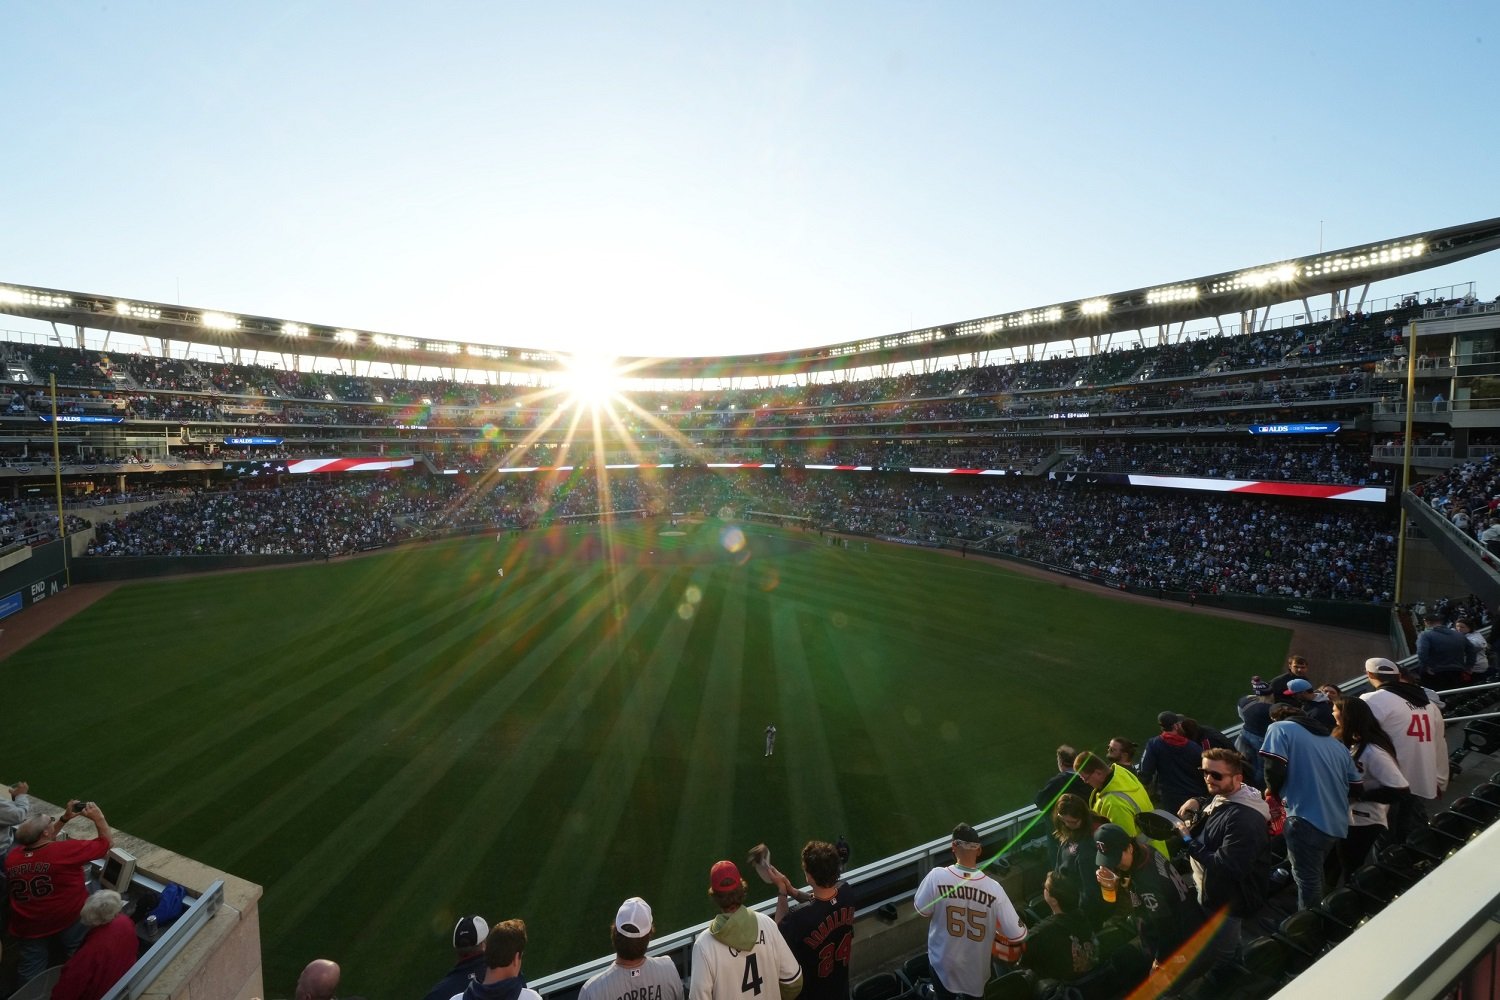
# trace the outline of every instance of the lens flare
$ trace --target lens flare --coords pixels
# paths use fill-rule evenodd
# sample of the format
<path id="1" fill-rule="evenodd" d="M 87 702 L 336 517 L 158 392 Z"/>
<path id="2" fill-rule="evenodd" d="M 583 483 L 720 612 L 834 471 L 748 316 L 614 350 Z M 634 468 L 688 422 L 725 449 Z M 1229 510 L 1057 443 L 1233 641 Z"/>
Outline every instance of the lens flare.
<path id="1" fill-rule="evenodd" d="M 733 554 L 741 552 L 746 547 L 746 539 L 742 530 L 734 526 L 729 526 L 721 534 L 720 541 L 725 550 Z"/>

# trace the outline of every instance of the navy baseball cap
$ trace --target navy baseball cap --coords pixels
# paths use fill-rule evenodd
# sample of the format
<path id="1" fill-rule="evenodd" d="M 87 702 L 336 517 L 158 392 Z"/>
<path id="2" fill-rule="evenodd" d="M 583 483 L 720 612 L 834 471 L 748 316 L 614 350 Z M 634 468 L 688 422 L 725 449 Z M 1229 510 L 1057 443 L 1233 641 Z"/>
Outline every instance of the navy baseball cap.
<path id="1" fill-rule="evenodd" d="M 1121 826 L 1114 824 L 1102 824 L 1095 833 L 1096 865 L 1118 871 L 1120 867 L 1122 856 L 1126 848 L 1134 842 L 1134 838 Z"/>
<path id="2" fill-rule="evenodd" d="M 462 951 L 475 949 L 482 946 L 489 933 L 489 927 L 484 919 L 477 915 L 467 915 L 459 919 L 454 928 L 452 938 L 454 948 Z"/>

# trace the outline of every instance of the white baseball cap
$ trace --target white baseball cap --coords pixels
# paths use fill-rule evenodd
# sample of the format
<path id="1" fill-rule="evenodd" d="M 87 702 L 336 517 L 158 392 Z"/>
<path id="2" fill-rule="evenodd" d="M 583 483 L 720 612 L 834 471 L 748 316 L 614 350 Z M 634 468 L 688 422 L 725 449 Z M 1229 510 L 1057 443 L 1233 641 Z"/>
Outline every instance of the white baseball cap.
<path id="1" fill-rule="evenodd" d="M 617 932 L 623 937 L 637 939 L 648 937 L 651 933 L 653 926 L 653 915 L 650 907 L 641 897 L 631 897 L 623 902 L 618 910 L 614 925 Z"/>

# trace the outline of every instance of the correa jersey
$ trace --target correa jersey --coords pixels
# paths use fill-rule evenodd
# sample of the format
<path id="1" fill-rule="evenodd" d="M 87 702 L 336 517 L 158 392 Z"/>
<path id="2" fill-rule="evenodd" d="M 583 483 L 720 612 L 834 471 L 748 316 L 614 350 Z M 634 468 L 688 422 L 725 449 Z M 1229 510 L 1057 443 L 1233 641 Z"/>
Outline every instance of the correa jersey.
<path id="1" fill-rule="evenodd" d="M 1432 799 L 1447 786 L 1449 773 L 1447 751 L 1442 713 L 1434 704 L 1416 707 L 1395 691 L 1378 689 L 1361 695 L 1394 745 L 1398 764 L 1410 787 L 1412 794 L 1424 799 Z"/>
<path id="2" fill-rule="evenodd" d="M 782 988 L 801 981 L 801 969 L 773 919 L 756 911 L 749 911 L 757 923 L 756 941 L 750 949 L 742 951 L 717 940 L 708 929 L 700 933 L 694 943 L 689 994 L 690 1000 L 778 1000 Z"/>
<path id="3" fill-rule="evenodd" d="M 1024 939 L 1026 932 L 1011 902 L 997 882 L 981 871 L 956 864 L 931 870 L 920 885 L 914 901 L 917 912 L 929 918 L 928 953 L 932 970 L 948 992 L 981 998 L 991 974 L 991 957 L 997 934 L 1014 943 Z"/>
<path id="4" fill-rule="evenodd" d="M 812 900 L 790 911 L 780 924 L 780 928 L 803 972 L 804 984 L 799 1000 L 848 1000 L 855 908 L 848 899 L 846 886 L 837 887 L 845 899 Z"/>
<path id="5" fill-rule="evenodd" d="M 16 938 L 31 939 L 46 937 L 68 929 L 77 919 L 87 897 L 84 862 L 104 858 L 112 845 L 108 838 L 101 837 L 96 839 L 55 841 L 33 848 L 15 846 L 5 860 L 5 874 L 12 913 L 9 929 Z"/>
<path id="6" fill-rule="evenodd" d="M 578 994 L 578 1000 L 683 1000 L 684 994 L 681 978 L 671 960 L 665 957 L 647 957 L 641 966 L 627 969 L 616 963 L 587 981 Z"/>

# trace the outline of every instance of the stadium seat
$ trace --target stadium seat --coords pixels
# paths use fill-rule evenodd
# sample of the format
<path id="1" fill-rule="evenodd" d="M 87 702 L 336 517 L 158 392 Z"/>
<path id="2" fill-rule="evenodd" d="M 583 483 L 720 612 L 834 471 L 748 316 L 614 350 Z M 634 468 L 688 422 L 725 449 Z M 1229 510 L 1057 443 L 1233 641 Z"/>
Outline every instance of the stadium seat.
<path id="1" fill-rule="evenodd" d="M 1500 806 L 1500 786 L 1487 783 L 1477 786 L 1471 793 L 1471 797 L 1496 806 Z"/>
<path id="2" fill-rule="evenodd" d="M 1449 811 L 1462 815 L 1483 826 L 1487 826 L 1493 823 L 1500 814 L 1500 802 L 1493 802 L 1474 796 L 1465 796 L 1455 801 Z"/>
<path id="3" fill-rule="evenodd" d="M 895 972 L 881 972 L 863 980 L 856 985 L 851 992 L 851 1000 L 894 1000 L 909 996 L 909 989 L 900 977 Z"/>
<path id="4" fill-rule="evenodd" d="M 924 950 L 908 958 L 902 966 L 902 975 L 909 987 L 916 989 L 920 983 L 931 981 L 932 977 L 929 955 Z"/>
<path id="5" fill-rule="evenodd" d="M 1409 834 L 1404 845 L 1433 864 L 1441 863 L 1463 846 L 1464 841 L 1430 827 L 1422 827 Z"/>
<path id="6" fill-rule="evenodd" d="M 1248 972 L 1255 980 L 1281 982 L 1283 978 L 1283 972 L 1293 958 L 1286 944 L 1271 936 L 1262 936 L 1251 941 L 1243 947 L 1243 964 Z"/>
<path id="7" fill-rule="evenodd" d="M 1379 849 L 1375 854 L 1374 864 L 1385 870 L 1409 887 L 1414 884 L 1431 871 L 1436 866 L 1431 860 L 1413 851 L 1406 844 L 1398 843 Z"/>
<path id="8" fill-rule="evenodd" d="M 1127 949 L 1138 951 L 1133 944 L 1136 934 L 1134 928 L 1122 923 L 1114 922 L 1105 924 L 1096 934 L 1097 951 L 1101 962 L 1108 960 L 1117 952 Z"/>
<path id="9" fill-rule="evenodd" d="M 1464 726 L 1464 749 L 1471 751 L 1491 755 L 1500 750 L 1500 720 L 1482 719 L 1474 719 Z"/>
<path id="10" fill-rule="evenodd" d="M 1484 830 L 1484 826 L 1472 818 L 1448 809 L 1432 818 L 1429 828 L 1438 833 L 1447 835 L 1463 842 L 1471 840 Z"/>
<path id="11" fill-rule="evenodd" d="M 984 995 L 984 1000 L 1033 1000 L 1037 992 L 1037 978 L 1031 970 L 1017 969 L 1006 973 L 988 983 Z"/>
<path id="12" fill-rule="evenodd" d="M 1328 941 L 1323 920 L 1319 915 L 1309 910 L 1303 910 L 1290 915 L 1281 922 L 1278 929 L 1280 936 L 1292 947 L 1310 956 L 1317 956 L 1327 945 Z"/>
<path id="13" fill-rule="evenodd" d="M 1325 933 L 1330 941 L 1342 940 L 1364 923 L 1370 914 L 1368 903 L 1360 893 L 1349 887 L 1341 887 L 1329 893 L 1319 904 L 1308 911 L 1315 913 L 1324 921 Z"/>
<path id="14" fill-rule="evenodd" d="M 1382 908 L 1402 893 L 1408 886 L 1388 870 L 1376 865 L 1368 865 L 1353 873 L 1349 880 L 1349 887 L 1363 896 L 1370 904 L 1372 912 Z"/>
<path id="15" fill-rule="evenodd" d="M 54 987 L 60 978 L 64 966 L 58 965 L 49 968 L 36 975 L 11 995 L 10 1000 L 48 1000 Z"/>

